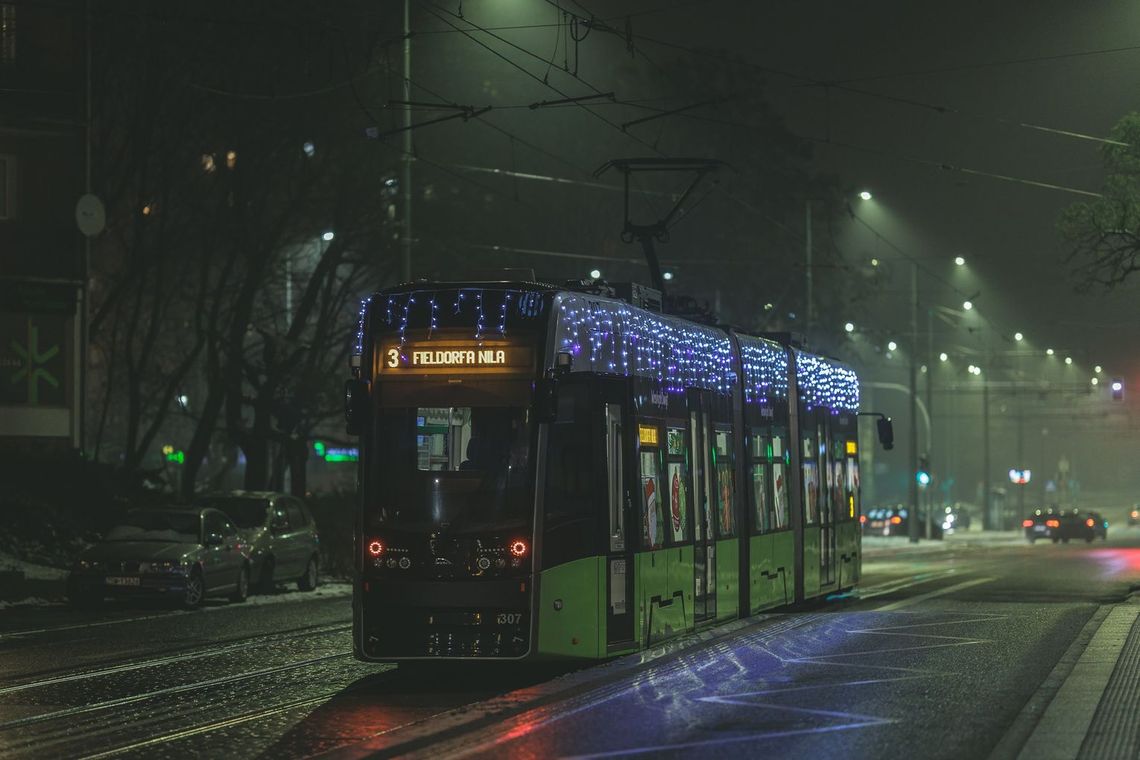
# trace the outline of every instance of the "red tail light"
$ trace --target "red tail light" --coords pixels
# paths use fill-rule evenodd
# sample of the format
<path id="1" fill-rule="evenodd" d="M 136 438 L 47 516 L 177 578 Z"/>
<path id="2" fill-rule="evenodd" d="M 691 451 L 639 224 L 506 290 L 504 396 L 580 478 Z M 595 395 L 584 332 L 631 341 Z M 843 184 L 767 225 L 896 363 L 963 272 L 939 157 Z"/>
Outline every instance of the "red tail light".
<path id="1" fill-rule="evenodd" d="M 516 557 L 521 557 L 526 554 L 528 547 L 525 541 L 519 540 L 515 540 L 509 547 L 512 555 Z"/>
<path id="2" fill-rule="evenodd" d="M 1131 517 L 1135 519 L 1140 517 L 1140 511 L 1134 509 L 1131 513 Z"/>
<path id="3" fill-rule="evenodd" d="M 1094 520 L 1090 518 L 1086 520 L 1086 525 L 1090 528 L 1094 526 Z"/>
<path id="4" fill-rule="evenodd" d="M 901 516 L 897 516 L 897 515 L 890 518 L 890 522 L 895 525 L 901 524 L 902 520 Z"/>
<path id="5" fill-rule="evenodd" d="M 1046 526 L 1052 528 L 1059 528 L 1060 524 L 1058 520 L 1052 519 L 1046 521 Z"/>
<path id="6" fill-rule="evenodd" d="M 861 515 L 859 519 L 859 520 L 861 524 L 865 524 L 867 522 L 867 518 L 866 515 Z"/>
<path id="7" fill-rule="evenodd" d="M 1034 525 L 1034 521 L 1030 519 L 1025 519 L 1022 524 L 1024 528 L 1028 528 L 1033 526 Z"/>
<path id="8" fill-rule="evenodd" d="M 382 555 L 384 551 L 384 545 L 378 540 L 372 540 L 368 546 L 368 553 L 374 557 L 378 557 Z"/>

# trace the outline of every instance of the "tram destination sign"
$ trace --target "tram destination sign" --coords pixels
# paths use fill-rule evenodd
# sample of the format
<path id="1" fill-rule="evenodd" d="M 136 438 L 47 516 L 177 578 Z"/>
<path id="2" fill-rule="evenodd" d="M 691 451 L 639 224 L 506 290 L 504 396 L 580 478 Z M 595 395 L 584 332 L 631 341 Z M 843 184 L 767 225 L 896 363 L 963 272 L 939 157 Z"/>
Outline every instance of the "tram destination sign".
<path id="1" fill-rule="evenodd" d="M 531 347 L 498 341 L 494 342 L 456 341 L 449 340 L 398 344 L 386 344 L 382 347 L 381 372 L 389 374 L 515 374 L 533 370 L 533 352 Z"/>

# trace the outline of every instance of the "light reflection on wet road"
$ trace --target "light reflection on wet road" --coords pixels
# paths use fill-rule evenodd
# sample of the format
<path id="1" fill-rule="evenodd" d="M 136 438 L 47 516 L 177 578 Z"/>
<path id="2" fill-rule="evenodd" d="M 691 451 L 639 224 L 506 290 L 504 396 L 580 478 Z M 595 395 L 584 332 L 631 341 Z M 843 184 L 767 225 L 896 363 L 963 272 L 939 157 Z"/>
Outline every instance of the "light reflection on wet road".
<path id="1" fill-rule="evenodd" d="M 643 664 L 587 669 L 550 682 L 563 670 L 534 667 L 388 667 L 356 663 L 349 652 L 349 597 L 333 595 L 284 604 L 220 606 L 203 615 L 148 608 L 112 610 L 93 622 L 56 609 L 0 618 L 0 754 L 6 757 L 301 757 L 331 751 L 335 755 L 513 756 L 518 757 L 652 755 L 806 755 L 958 757 L 984 755 L 991 749 L 1099 604 L 1123 599 L 1140 579 L 1139 530 L 1096 545 L 949 544 L 937 551 L 896 548 L 872 551 L 860 595 L 758 620 L 707 643 Z"/>

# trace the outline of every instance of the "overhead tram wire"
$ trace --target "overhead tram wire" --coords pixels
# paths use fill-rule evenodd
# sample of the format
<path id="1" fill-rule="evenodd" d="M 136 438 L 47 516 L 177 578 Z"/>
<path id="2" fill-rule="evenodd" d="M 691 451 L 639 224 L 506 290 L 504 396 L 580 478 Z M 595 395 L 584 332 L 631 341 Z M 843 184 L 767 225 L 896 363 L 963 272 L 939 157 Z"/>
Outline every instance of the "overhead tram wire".
<path id="1" fill-rule="evenodd" d="M 438 20 L 461 32 L 465 37 L 531 78 L 565 98 L 573 97 L 509 58 L 477 38 L 466 29 L 462 29 L 441 13 L 450 13 L 439 10 L 437 6 L 417 0 L 417 3 Z M 610 127 L 661 156 L 667 155 L 653 144 L 622 131 L 620 125 L 593 110 L 588 106 L 580 102 L 576 105 Z M 488 33 L 493 37 L 500 40 L 513 47 L 521 49 L 529 55 L 545 61 L 537 54 L 504 40 L 496 34 Z M 578 77 L 574 77 L 596 92 L 602 91 Z M 464 19 L 465 23 L 471 24 L 475 31 L 485 31 L 480 27 Z"/>
<path id="2" fill-rule="evenodd" d="M 810 76 L 749 61 L 740 60 L 729 56 L 641 34 L 632 34 L 632 38 L 677 50 L 691 55 L 703 57 L 745 68 L 751 68 L 761 72 L 799 81 L 799 86 L 808 86 L 829 88 L 862 96 L 934 111 L 940 113 L 949 113 L 979 120 L 988 120 L 1006 125 L 1078 139 L 1125 146 L 1126 144 L 1108 138 L 1001 117 L 964 111 L 960 109 L 872 91 L 850 86 L 840 81 L 823 80 Z"/>

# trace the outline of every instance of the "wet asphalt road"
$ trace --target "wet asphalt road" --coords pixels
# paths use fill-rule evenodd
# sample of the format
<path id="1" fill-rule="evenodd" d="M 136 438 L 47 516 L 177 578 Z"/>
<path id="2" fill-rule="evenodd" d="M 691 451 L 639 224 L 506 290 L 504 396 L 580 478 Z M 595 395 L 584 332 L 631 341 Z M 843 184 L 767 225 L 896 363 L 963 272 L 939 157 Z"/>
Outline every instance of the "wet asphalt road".
<path id="1" fill-rule="evenodd" d="M 114 607 L 89 615 L 57 607 L 0 610 L 0 757 L 303 757 L 326 752 L 345 757 L 412 753 L 434 757 L 705 756 L 986 757 L 1098 608 L 1123 601 L 1140 579 L 1140 530 L 1116 530 L 1108 543 L 1057 545 L 953 539 L 936 548 L 869 544 L 860 594 L 750 621 L 684 649 L 570 673 L 537 668 L 392 668 L 354 662 L 347 633 L 351 612 L 345 588 L 327 586 L 316 594 L 290 593 L 244 605 L 218 603 L 192 614 L 157 607 Z"/>

